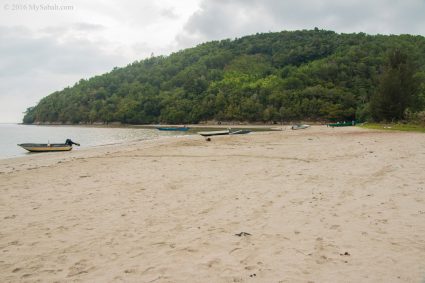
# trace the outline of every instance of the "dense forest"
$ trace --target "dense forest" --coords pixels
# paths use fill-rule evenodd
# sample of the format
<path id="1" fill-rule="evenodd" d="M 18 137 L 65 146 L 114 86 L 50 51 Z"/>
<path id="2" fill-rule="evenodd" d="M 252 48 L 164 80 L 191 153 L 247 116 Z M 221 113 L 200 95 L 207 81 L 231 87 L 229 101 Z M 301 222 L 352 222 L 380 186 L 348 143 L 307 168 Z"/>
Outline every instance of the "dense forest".
<path id="1" fill-rule="evenodd" d="M 133 124 L 167 123 L 180 124 L 215 120 L 222 121 L 273 122 L 302 120 L 319 121 L 365 120 L 386 121 L 403 119 L 425 114 L 425 38 L 421 36 L 403 35 L 392 35 L 342 34 L 317 29 L 311 30 L 258 34 L 241 38 L 209 42 L 165 56 L 150 57 L 121 68 L 114 68 L 111 72 L 85 80 L 81 80 L 73 86 L 53 93 L 44 98 L 34 107 L 28 108 L 23 123 L 104 123 L 117 122 Z"/>

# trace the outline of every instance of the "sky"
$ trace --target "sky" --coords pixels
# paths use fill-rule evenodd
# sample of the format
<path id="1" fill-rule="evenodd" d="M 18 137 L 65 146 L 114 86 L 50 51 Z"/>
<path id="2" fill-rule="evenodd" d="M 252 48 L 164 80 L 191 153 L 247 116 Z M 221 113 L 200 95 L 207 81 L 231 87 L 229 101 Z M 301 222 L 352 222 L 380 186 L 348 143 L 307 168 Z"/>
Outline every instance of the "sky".
<path id="1" fill-rule="evenodd" d="M 0 0 L 0 123 L 9 123 L 20 122 L 27 107 L 36 105 L 39 100 L 53 92 L 73 85 L 81 79 L 88 78 L 154 55 L 165 55 L 206 41 L 240 37 L 246 35 L 263 32 L 320 28 L 343 33 L 363 32 L 371 34 L 412 34 L 425 36 L 425 0 L 245 0 L 155 0 L 89 0 Z"/>

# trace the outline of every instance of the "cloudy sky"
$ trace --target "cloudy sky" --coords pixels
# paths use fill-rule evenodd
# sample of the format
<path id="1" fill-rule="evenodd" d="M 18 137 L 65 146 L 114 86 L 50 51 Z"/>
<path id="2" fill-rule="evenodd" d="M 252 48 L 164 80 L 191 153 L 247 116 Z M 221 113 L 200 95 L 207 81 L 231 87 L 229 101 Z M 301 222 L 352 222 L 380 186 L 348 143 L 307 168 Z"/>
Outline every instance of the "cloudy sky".
<path id="1" fill-rule="evenodd" d="M 238 37 L 259 32 L 320 28 L 346 33 L 357 32 L 364 32 L 372 34 L 398 34 L 405 33 L 425 35 L 425 0 L 246 0 L 149 0 L 90 0 L 0 0 L 0 122 L 20 122 L 26 108 L 34 105 L 43 97 L 55 91 L 74 84 L 81 78 L 86 78 L 109 71 L 116 66 L 123 66 L 151 55 L 163 55 L 210 40 Z"/>

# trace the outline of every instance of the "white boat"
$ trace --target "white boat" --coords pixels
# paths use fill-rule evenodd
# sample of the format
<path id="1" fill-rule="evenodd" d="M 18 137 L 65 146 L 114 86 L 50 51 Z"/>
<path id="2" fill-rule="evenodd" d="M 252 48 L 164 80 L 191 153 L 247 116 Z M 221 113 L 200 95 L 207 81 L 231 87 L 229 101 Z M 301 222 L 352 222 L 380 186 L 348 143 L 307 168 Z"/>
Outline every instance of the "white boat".
<path id="1" fill-rule="evenodd" d="M 210 136 L 225 135 L 229 135 L 230 131 L 231 130 L 223 130 L 221 131 L 211 131 L 199 132 L 197 133 L 201 135 L 202 136 Z"/>
<path id="2" fill-rule="evenodd" d="M 298 124 L 294 125 L 290 128 L 293 130 L 305 129 L 310 127 L 310 125 L 304 124 Z"/>
<path id="3" fill-rule="evenodd" d="M 239 130 L 232 131 L 228 134 L 233 135 L 247 134 L 251 132 L 251 130 L 245 129 L 241 129 Z"/>

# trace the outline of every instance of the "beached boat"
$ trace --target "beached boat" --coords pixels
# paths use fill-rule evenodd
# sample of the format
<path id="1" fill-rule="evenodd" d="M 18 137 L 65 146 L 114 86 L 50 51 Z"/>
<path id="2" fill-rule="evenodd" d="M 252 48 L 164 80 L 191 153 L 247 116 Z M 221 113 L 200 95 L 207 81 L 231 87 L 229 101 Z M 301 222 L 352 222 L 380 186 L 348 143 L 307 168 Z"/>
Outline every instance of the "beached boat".
<path id="1" fill-rule="evenodd" d="M 225 135 L 229 135 L 230 131 L 231 130 L 224 130 L 220 131 L 211 131 L 199 132 L 197 133 L 203 136 L 210 136 Z"/>
<path id="2" fill-rule="evenodd" d="M 209 136 L 226 135 L 234 135 L 243 134 L 247 134 L 251 132 L 251 130 L 239 129 L 241 130 L 233 130 L 233 131 L 230 129 L 226 130 L 216 131 L 211 131 L 199 132 L 197 133 L 203 136 Z"/>
<path id="3" fill-rule="evenodd" d="M 342 122 L 329 124 L 326 126 L 333 127 L 340 127 L 355 126 L 356 124 L 356 122 L 354 121 L 350 121 L 352 122 Z"/>
<path id="4" fill-rule="evenodd" d="M 19 144 L 17 145 L 31 152 L 51 152 L 64 151 L 68 151 L 72 150 L 72 145 L 74 144 L 78 146 L 80 146 L 80 144 L 76 143 L 69 139 L 67 139 L 65 143 L 57 143 L 49 144 L 51 143 L 43 144 L 29 143 Z"/>
<path id="5" fill-rule="evenodd" d="M 187 127 L 156 127 L 158 130 L 163 131 L 187 131 L 191 128 Z"/>
<path id="6" fill-rule="evenodd" d="M 298 124 L 294 125 L 290 128 L 293 130 L 305 129 L 310 127 L 310 125 L 304 124 Z"/>
<path id="7" fill-rule="evenodd" d="M 251 132 L 251 130 L 248 130 L 243 129 L 239 130 L 232 131 L 228 134 L 232 135 L 245 134 L 247 134 Z"/>

